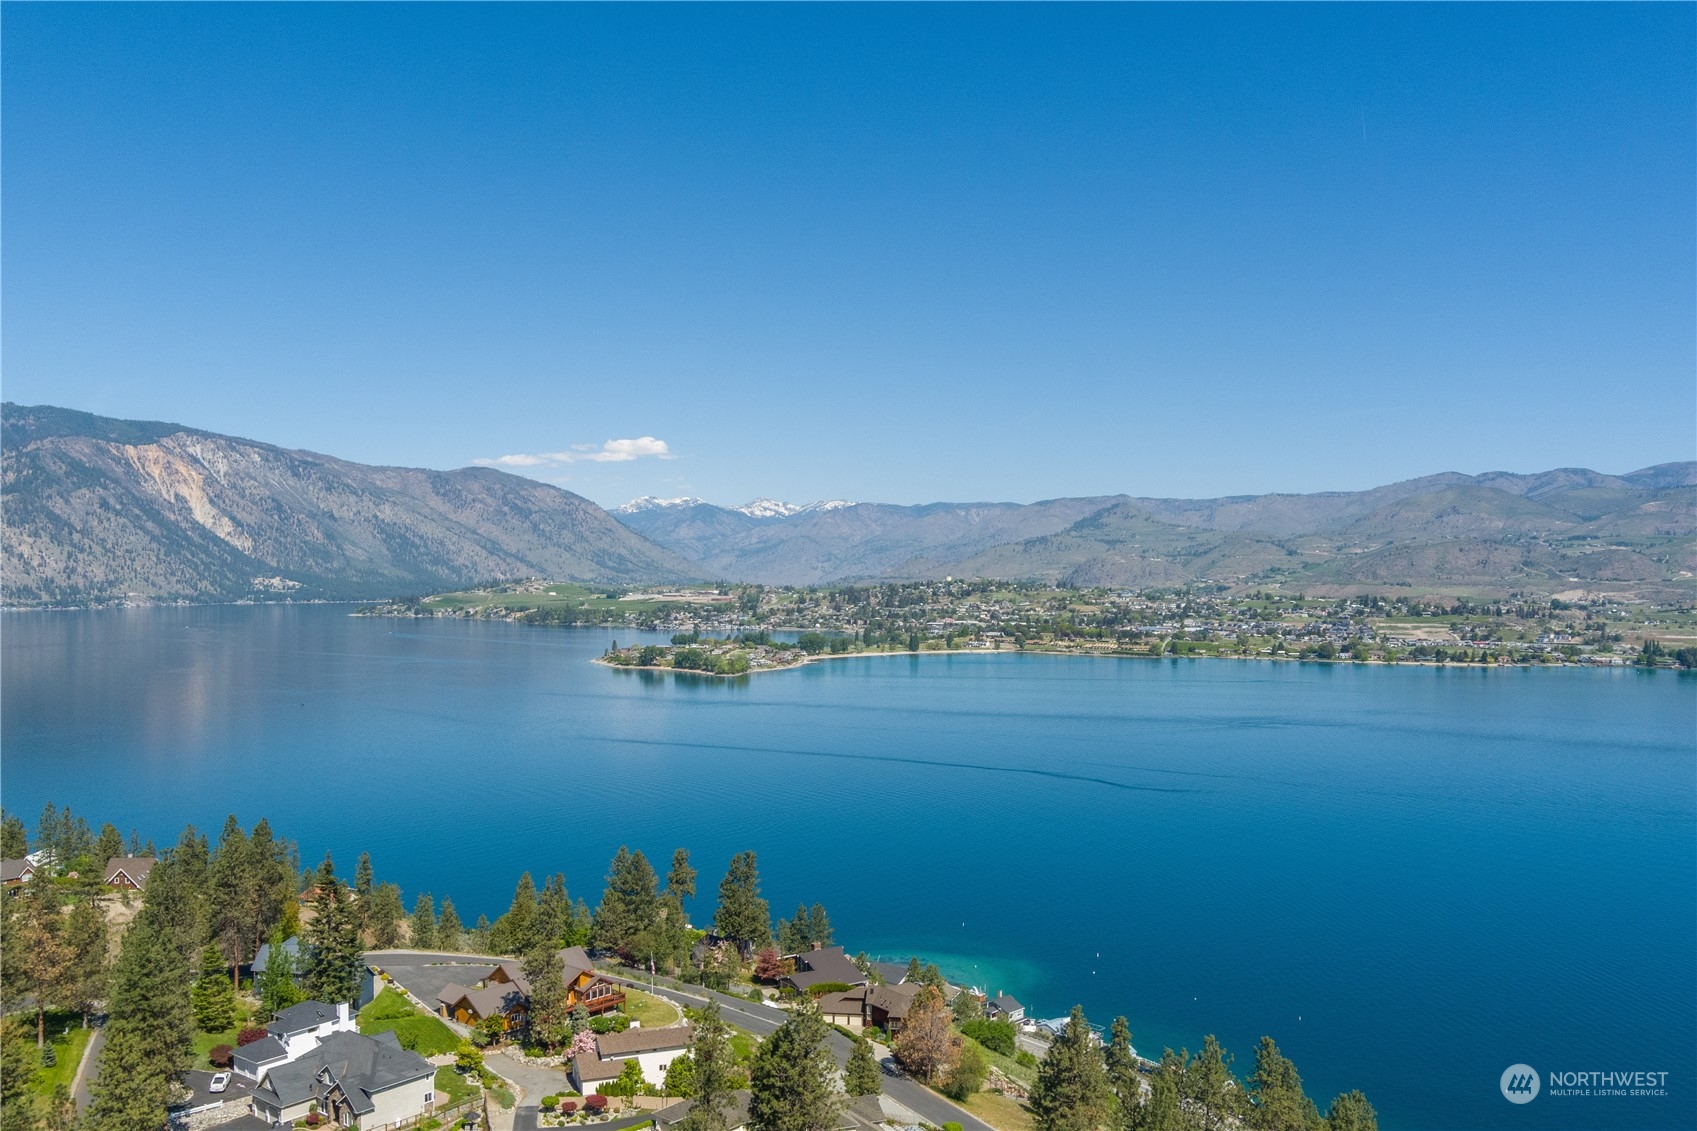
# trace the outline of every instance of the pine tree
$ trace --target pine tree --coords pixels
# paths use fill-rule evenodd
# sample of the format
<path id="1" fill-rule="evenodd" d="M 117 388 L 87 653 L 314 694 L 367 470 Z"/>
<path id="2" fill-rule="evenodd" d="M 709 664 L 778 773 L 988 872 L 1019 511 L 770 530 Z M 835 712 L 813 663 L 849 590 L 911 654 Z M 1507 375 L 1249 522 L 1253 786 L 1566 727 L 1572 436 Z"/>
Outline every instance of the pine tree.
<path id="1" fill-rule="evenodd" d="M 88 1028 L 88 1018 L 96 1003 L 105 998 L 108 984 L 110 938 L 105 916 L 97 904 L 90 900 L 75 904 L 65 921 L 64 938 L 69 956 L 69 965 L 65 977 L 63 1003 L 83 1013 L 83 1028 Z"/>
<path id="2" fill-rule="evenodd" d="M 922 980 L 923 970 L 917 956 L 910 956 L 910 960 L 903 978 L 903 982 L 909 984 L 916 984 Z"/>
<path id="3" fill-rule="evenodd" d="M 1214 1035 L 1210 1034 L 1205 1037 L 1203 1050 L 1185 1066 L 1179 1084 L 1181 1097 L 1200 1109 L 1201 1125 L 1204 1131 L 1211 1131 L 1224 1125 L 1228 1117 L 1238 1115 L 1242 1091 L 1230 1070 L 1232 1058 L 1222 1049 Z"/>
<path id="4" fill-rule="evenodd" d="M 1136 1104 L 1122 1107 L 1126 1131 L 1185 1131 L 1185 1122 L 1181 1108 L 1178 1088 L 1172 1070 L 1164 1066 L 1151 1075 L 1151 1092 Z"/>
<path id="5" fill-rule="evenodd" d="M 528 1017 L 529 1035 L 532 1042 L 550 1050 L 564 1046 L 572 1035 L 572 1019 L 567 1004 L 568 996 L 561 963 L 551 945 L 537 945 L 524 959 L 524 973 L 531 986 Z"/>
<path id="6" fill-rule="evenodd" d="M 376 886 L 371 895 L 367 909 L 366 920 L 374 949 L 391 949 L 400 945 L 401 935 L 401 922 L 406 917 L 400 888 L 392 882 L 384 882 Z"/>
<path id="7" fill-rule="evenodd" d="M 125 853 L 122 835 L 114 825 L 107 823 L 102 825 L 99 837 L 94 850 L 94 858 L 97 865 L 103 870 L 108 862 L 115 857 L 123 857 Z"/>
<path id="8" fill-rule="evenodd" d="M 234 814 L 228 816 L 209 869 L 208 888 L 210 903 L 209 917 L 212 930 L 229 961 L 232 978 L 239 978 L 239 965 L 252 956 L 244 951 L 252 934 L 250 918 L 253 903 L 252 889 L 259 881 L 250 842 Z"/>
<path id="9" fill-rule="evenodd" d="M 1096 1046 L 1096 1040 L 1081 1007 L 1075 1005 L 1065 1026 L 1040 1065 L 1037 1080 L 1031 1095 L 1031 1107 L 1037 1131 L 1093 1131 L 1104 1124 L 1111 1112 L 1111 1094 L 1102 1056 Z"/>
<path id="10" fill-rule="evenodd" d="M 859 1037 L 855 1042 L 845 1069 L 844 1086 L 848 1095 L 857 1097 L 881 1093 L 882 1072 L 875 1058 L 870 1041 Z"/>
<path id="11" fill-rule="evenodd" d="M 429 893 L 420 893 L 415 900 L 415 905 L 409 923 L 409 945 L 416 950 L 428 951 L 437 948 L 437 924 L 433 900 Z"/>
<path id="12" fill-rule="evenodd" d="M 189 998 L 189 971 L 179 932 L 164 920 L 151 901 L 153 881 L 171 867 L 165 861 L 149 876 L 150 900 L 126 932 L 113 977 L 101 1070 L 94 1083 L 90 1122 L 91 1131 L 154 1131 L 165 1123 L 170 1077 L 188 1068 L 193 1036 L 193 1022 Z"/>
<path id="13" fill-rule="evenodd" d="M 640 936 L 651 933 L 658 921 L 659 904 L 657 876 L 641 851 L 630 852 L 626 846 L 621 846 L 610 865 L 606 888 L 594 918 L 593 937 L 596 944 L 628 953 Z M 652 939 L 642 940 L 647 948 L 652 948 Z"/>
<path id="14" fill-rule="evenodd" d="M 357 862 L 356 867 L 354 885 L 354 895 L 362 901 L 368 899 L 374 889 L 374 872 L 369 852 L 362 852 Z"/>
<path id="15" fill-rule="evenodd" d="M 697 872 L 690 863 L 690 855 L 688 850 L 680 847 L 674 852 L 666 881 L 666 892 L 678 898 L 680 905 L 687 906 L 686 901 L 693 899 L 696 893 Z"/>
<path id="16" fill-rule="evenodd" d="M 777 931 L 777 948 L 779 953 L 787 955 L 799 954 L 810 949 L 807 915 L 806 907 L 799 904 L 794 918 L 779 920 Z"/>
<path id="17" fill-rule="evenodd" d="M 807 913 L 807 928 L 810 946 L 829 947 L 834 944 L 834 931 L 824 907 L 816 902 Z"/>
<path id="18" fill-rule="evenodd" d="M 364 961 L 356 913 L 342 885 L 335 877 L 331 858 L 328 853 L 319 871 L 319 894 L 315 907 L 315 915 L 307 932 L 310 954 L 306 974 L 306 988 L 311 996 L 328 1004 L 351 1002 L 358 996 L 360 971 Z"/>
<path id="19" fill-rule="evenodd" d="M 734 855 L 719 888 L 719 904 L 715 914 L 715 929 L 721 937 L 737 941 L 758 949 L 772 942 L 770 912 L 766 901 L 760 897 L 756 855 L 750 850 Z"/>
<path id="20" fill-rule="evenodd" d="M 693 1063 L 693 1102 L 690 1110 L 678 1126 L 678 1131 L 728 1131 L 727 1111 L 733 1091 L 733 1057 L 728 1026 L 722 1020 L 718 1003 L 710 1001 L 695 1017 L 689 1057 Z"/>
<path id="21" fill-rule="evenodd" d="M 557 873 L 547 878 L 537 902 L 537 929 L 542 943 L 550 948 L 557 949 L 571 944 L 566 941 L 572 926 L 570 899 L 566 889 L 563 874 Z"/>
<path id="22" fill-rule="evenodd" d="M 537 891 L 530 873 L 526 871 L 521 875 L 508 911 L 496 921 L 490 935 L 489 946 L 495 952 L 501 954 L 524 955 L 541 943 L 538 921 Z"/>
<path id="23" fill-rule="evenodd" d="M 13 814 L 4 814 L 0 819 L 0 857 L 7 859 L 21 859 L 29 853 L 27 830 L 22 820 Z"/>
<path id="24" fill-rule="evenodd" d="M 836 1065 L 826 1040 L 830 1030 L 816 1009 L 804 1004 L 760 1045 L 750 1071 L 749 1127 L 754 1131 L 837 1131 L 840 1100 L 835 1087 Z"/>
<path id="25" fill-rule="evenodd" d="M 32 1086 L 35 1070 L 36 1055 L 29 1032 L 20 1017 L 6 1016 L 0 1023 L 0 1126 L 7 1131 L 33 1131 L 37 1123 L 37 1112 Z"/>
<path id="26" fill-rule="evenodd" d="M 11 945 L 16 948 L 14 973 L 22 973 L 21 984 L 9 988 L 12 993 L 27 993 L 34 1007 L 38 1049 L 45 1045 L 45 1013 L 48 1008 L 62 1004 L 66 995 L 66 983 L 72 957 L 64 938 L 64 923 L 59 911 L 59 897 L 48 870 L 44 868 L 33 873 L 25 884 L 17 914 L 17 931 Z M 44 822 L 51 814 L 44 813 Z"/>
<path id="27" fill-rule="evenodd" d="M 1321 1121 L 1313 1101 L 1306 1096 L 1298 1073 L 1293 1063 L 1281 1053 L 1272 1039 L 1264 1036 L 1256 1049 L 1256 1068 L 1249 1080 L 1251 1106 L 1247 1124 L 1256 1131 L 1308 1131 Z"/>
<path id="28" fill-rule="evenodd" d="M 1357 1090 L 1341 1094 L 1334 1099 L 1325 1121 L 1326 1131 L 1378 1131 L 1376 1112 L 1363 1094 Z"/>
<path id="29" fill-rule="evenodd" d="M 1127 1018 L 1122 1015 L 1115 1018 L 1111 1028 L 1110 1041 L 1104 1052 L 1105 1071 L 1111 1088 L 1124 1106 L 1135 1106 L 1141 1098 L 1141 1082 Z"/>
<path id="30" fill-rule="evenodd" d="M 226 978 L 223 958 L 216 946 L 208 944 L 200 957 L 201 971 L 191 993 L 191 1002 L 197 1024 L 202 1032 L 217 1033 L 230 1028 L 234 1024 L 236 1003 L 234 989 Z"/>
<path id="31" fill-rule="evenodd" d="M 436 925 L 434 946 L 444 951 L 457 951 L 462 943 L 463 927 L 452 902 L 451 898 L 445 897 L 442 904 L 440 917 Z"/>

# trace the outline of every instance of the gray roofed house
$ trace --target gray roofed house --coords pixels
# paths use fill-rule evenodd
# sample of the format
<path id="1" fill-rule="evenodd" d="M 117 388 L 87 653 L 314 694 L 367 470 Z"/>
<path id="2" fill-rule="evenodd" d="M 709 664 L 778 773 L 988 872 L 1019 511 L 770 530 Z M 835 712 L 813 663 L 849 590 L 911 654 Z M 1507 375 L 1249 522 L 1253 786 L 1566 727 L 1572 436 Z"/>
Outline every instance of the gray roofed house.
<path id="1" fill-rule="evenodd" d="M 280 944 L 279 949 L 293 960 L 297 981 L 301 975 L 304 965 L 302 946 L 297 936 L 291 936 Z M 266 972 L 269 967 L 273 951 L 272 945 L 268 942 L 260 945 L 251 966 L 252 972 L 256 977 Z"/>
<path id="2" fill-rule="evenodd" d="M 35 864 L 26 858 L 0 860 L 0 882 L 9 887 L 13 887 L 23 884 L 35 870 Z"/>
<path id="3" fill-rule="evenodd" d="M 1010 995 L 999 992 L 996 996 L 989 999 L 986 1003 L 986 1014 L 993 1019 L 1000 1018 L 1016 1023 L 1023 1020 L 1025 1016 L 1024 1006 Z"/>
<path id="4" fill-rule="evenodd" d="M 108 861 L 104 872 L 103 881 L 106 885 L 134 890 L 144 890 L 149 875 L 156 863 L 156 859 L 152 857 L 114 857 Z"/>
<path id="5" fill-rule="evenodd" d="M 333 1006 L 314 1000 L 308 1000 L 288 1007 L 278 1012 L 267 1028 L 273 1035 L 286 1042 L 288 1038 L 348 1018 L 347 1005 Z"/>
<path id="6" fill-rule="evenodd" d="M 795 972 L 784 976 L 779 983 L 791 986 L 800 992 L 813 986 L 828 983 L 840 983 L 852 986 L 865 984 L 869 980 L 839 946 L 809 951 L 792 956 L 796 967 Z"/>
<path id="7" fill-rule="evenodd" d="M 434 1084 L 435 1068 L 417 1054 L 401 1048 L 392 1030 L 377 1038 L 339 1030 L 320 1040 L 315 1048 L 289 1062 L 270 1068 L 254 1091 L 255 1111 L 272 1122 L 287 1122 L 304 1117 L 314 1106 L 334 1124 L 371 1131 L 397 1126 L 431 1112 L 435 1106 Z"/>
<path id="8" fill-rule="evenodd" d="M 252 1080 L 259 1080 L 268 1069 L 287 1060 L 287 1049 L 275 1036 L 268 1035 L 258 1041 L 236 1048 L 232 1055 L 232 1068 L 239 1075 Z"/>
<path id="9" fill-rule="evenodd" d="M 907 975 L 908 966 L 904 963 L 879 961 L 873 963 L 874 969 L 886 983 L 894 985 L 903 983 Z"/>

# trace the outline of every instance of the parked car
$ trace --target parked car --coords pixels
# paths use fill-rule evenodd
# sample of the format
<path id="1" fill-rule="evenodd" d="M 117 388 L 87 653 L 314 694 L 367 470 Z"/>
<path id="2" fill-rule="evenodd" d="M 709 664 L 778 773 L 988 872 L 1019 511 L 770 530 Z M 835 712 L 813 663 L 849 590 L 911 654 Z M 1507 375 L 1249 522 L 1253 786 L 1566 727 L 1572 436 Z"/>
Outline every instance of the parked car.
<path id="1" fill-rule="evenodd" d="M 232 1077 L 230 1072 L 219 1072 L 214 1074 L 210 1082 L 209 1089 L 210 1093 L 221 1093 L 227 1090 Z"/>

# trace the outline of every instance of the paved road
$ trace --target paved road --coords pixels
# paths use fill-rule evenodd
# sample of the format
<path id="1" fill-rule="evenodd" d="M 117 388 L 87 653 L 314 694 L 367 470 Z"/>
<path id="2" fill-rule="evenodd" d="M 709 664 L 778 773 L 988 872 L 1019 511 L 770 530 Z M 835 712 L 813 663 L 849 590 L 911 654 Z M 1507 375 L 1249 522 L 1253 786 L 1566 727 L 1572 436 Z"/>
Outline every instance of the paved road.
<path id="1" fill-rule="evenodd" d="M 83 1058 L 73 1081 L 72 1089 L 78 1113 L 86 1113 L 91 1105 L 90 1085 L 98 1073 L 98 1058 L 105 1041 L 106 1031 L 103 1025 L 95 1031 L 86 1047 Z"/>
<path id="2" fill-rule="evenodd" d="M 697 987 L 682 990 L 607 973 L 607 977 L 627 985 L 650 991 L 680 1004 L 699 1007 L 709 998 L 719 1003 L 722 1017 L 729 1023 L 760 1036 L 768 1036 L 790 1016 L 783 1010 Z M 915 1080 L 887 1075 L 883 1082 L 884 1093 L 938 1127 L 949 1121 L 960 1123 L 964 1131 L 995 1131 L 988 1124 Z M 451 974 L 453 968 L 434 965 L 444 963 L 491 966 L 501 960 L 489 956 L 408 951 L 368 952 L 367 963 L 390 971 L 394 977 L 398 968 L 418 969 L 435 966 L 435 970 Z M 853 1046 L 849 1039 L 833 1029 L 828 1040 L 839 1064 L 845 1064 Z M 528 1103 L 530 1122 L 521 1122 L 523 1110 L 515 1116 L 514 1131 L 535 1131 L 535 1107 Z M 513 1062 L 503 1057 L 500 1063 L 490 1065 L 504 1075 Z M 620 1124 L 606 1125 L 612 1131 Z"/>

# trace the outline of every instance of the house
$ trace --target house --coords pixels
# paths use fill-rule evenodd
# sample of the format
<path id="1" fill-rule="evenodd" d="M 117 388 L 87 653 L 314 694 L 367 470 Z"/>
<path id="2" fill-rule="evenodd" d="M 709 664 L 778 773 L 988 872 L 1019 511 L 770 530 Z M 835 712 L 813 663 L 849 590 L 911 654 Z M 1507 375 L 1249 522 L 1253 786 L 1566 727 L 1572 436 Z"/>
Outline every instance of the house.
<path id="1" fill-rule="evenodd" d="M 280 944 L 279 948 L 293 964 L 294 980 L 298 983 L 304 973 L 306 966 L 306 956 L 297 937 L 291 936 Z M 260 945 L 251 966 L 252 975 L 257 981 L 268 969 L 272 960 L 273 946 L 268 942 Z"/>
<path id="2" fill-rule="evenodd" d="M 573 1059 L 571 1077 L 577 1090 L 587 1095 L 593 1091 L 595 1085 L 619 1078 L 626 1063 L 633 1060 L 639 1064 L 646 1082 L 658 1088 L 664 1083 L 666 1072 L 673 1060 L 688 1051 L 693 1032 L 688 1024 L 655 1029 L 632 1028 L 625 1031 L 600 1035 L 596 1039 L 596 1056 L 581 1055 Z"/>
<path id="3" fill-rule="evenodd" d="M 441 1016 L 466 1024 L 477 1024 L 492 1016 L 502 1016 L 504 1032 L 520 1030 L 527 1024 L 530 984 L 517 962 L 501 962 L 473 988 L 450 982 L 437 996 L 437 1010 Z M 626 1000 L 623 990 L 595 970 L 591 959 L 583 947 L 568 947 L 557 952 L 566 988 L 566 1009 L 575 1011 L 580 1005 L 592 1016 L 618 1008 Z"/>
<path id="4" fill-rule="evenodd" d="M 837 947 L 815 949 L 786 957 L 794 962 L 795 971 L 780 978 L 779 984 L 804 993 L 814 985 L 829 984 L 864 985 L 869 979 L 845 953 L 843 947 Z"/>
<path id="5" fill-rule="evenodd" d="M 140 891 L 145 889 L 147 879 L 156 862 L 154 857 L 114 857 L 109 860 L 106 866 L 103 879 L 105 885 L 126 890 Z"/>
<path id="6" fill-rule="evenodd" d="M 0 860 L 0 881 L 7 890 L 22 886 L 36 870 L 35 864 L 27 858 Z"/>
<path id="7" fill-rule="evenodd" d="M 372 1038 L 355 1032 L 335 1032 L 319 1041 L 309 1053 L 267 1070 L 252 1096 L 257 1115 L 274 1123 L 293 1122 L 315 1109 L 336 1125 L 372 1131 L 395 1127 L 431 1113 L 437 1104 L 434 1089 L 435 1068 L 418 1054 L 401 1048 L 393 1030 Z"/>
<path id="8" fill-rule="evenodd" d="M 914 1001 L 925 987 L 920 983 L 904 983 L 896 985 L 887 984 L 869 987 L 866 995 L 865 1022 L 868 1026 L 879 1028 L 892 1037 L 899 1031 Z"/>
<path id="9" fill-rule="evenodd" d="M 817 999 L 816 1004 L 826 1023 L 843 1027 L 857 1033 L 866 1027 L 866 997 L 869 987 L 863 985 L 847 991 L 825 993 Z"/>
<path id="10" fill-rule="evenodd" d="M 530 984 L 517 964 L 505 962 L 496 966 L 475 988 L 449 982 L 437 995 L 438 1013 L 463 1024 L 478 1024 L 491 1017 L 501 1016 L 503 1031 L 521 1030 L 527 1022 Z"/>
<path id="11" fill-rule="evenodd" d="M 878 961 L 873 963 L 874 971 L 883 982 L 892 985 L 902 984 L 906 980 L 908 968 L 907 964 L 903 963 Z"/>
<path id="12" fill-rule="evenodd" d="M 747 1089 L 734 1091 L 725 1110 L 725 1131 L 746 1131 L 751 1093 Z M 656 1112 L 653 1118 L 657 1131 L 672 1131 L 693 1107 L 693 1099 L 686 1099 Z"/>
<path id="13" fill-rule="evenodd" d="M 356 1032 L 356 1025 L 346 1002 L 332 1007 L 314 999 L 283 1009 L 267 1026 L 267 1036 L 248 1045 L 238 1047 L 233 1053 L 232 1068 L 237 1074 L 252 1080 L 261 1079 L 269 1069 L 291 1062 L 313 1051 L 325 1039 L 334 1034 Z"/>
<path id="14" fill-rule="evenodd" d="M 1025 1010 L 1022 1004 L 1009 995 L 999 991 L 996 996 L 988 999 L 985 1004 L 986 1017 L 1005 1020 L 1017 1024 L 1025 1019 Z"/>

